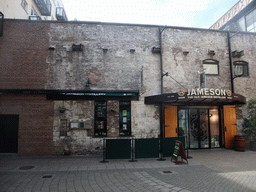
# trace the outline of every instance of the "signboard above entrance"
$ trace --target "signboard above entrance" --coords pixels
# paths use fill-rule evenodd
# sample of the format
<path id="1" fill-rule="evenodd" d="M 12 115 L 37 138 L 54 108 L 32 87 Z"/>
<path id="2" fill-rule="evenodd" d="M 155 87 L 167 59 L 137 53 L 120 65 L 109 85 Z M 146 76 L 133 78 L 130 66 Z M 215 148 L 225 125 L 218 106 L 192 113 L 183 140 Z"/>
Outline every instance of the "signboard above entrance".
<path id="1" fill-rule="evenodd" d="M 198 88 L 196 89 L 188 89 L 187 96 L 187 97 L 192 99 L 195 98 L 210 98 L 227 99 L 232 99 L 232 92 L 229 90 L 222 89 L 206 88 Z"/>
<path id="2" fill-rule="evenodd" d="M 145 97 L 145 104 L 157 104 L 164 103 L 174 105 L 226 105 L 245 104 L 246 102 L 246 98 L 241 95 L 233 93 L 229 90 L 224 89 L 204 88 L 197 88 L 195 89 L 181 90 L 177 93 L 170 93 L 152 96 Z"/>

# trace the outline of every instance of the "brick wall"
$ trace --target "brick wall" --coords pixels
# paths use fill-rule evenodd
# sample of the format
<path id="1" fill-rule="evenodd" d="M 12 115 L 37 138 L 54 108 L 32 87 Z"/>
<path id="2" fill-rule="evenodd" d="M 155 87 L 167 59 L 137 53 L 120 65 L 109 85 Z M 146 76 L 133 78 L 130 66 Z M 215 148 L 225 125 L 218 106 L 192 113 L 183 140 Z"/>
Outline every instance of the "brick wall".
<path id="1" fill-rule="evenodd" d="M 53 125 L 54 105 L 53 101 L 47 100 L 44 95 L 8 95 L 6 96 L 0 96 L 0 101 L 1 105 L 0 110 L 0 114 L 12 114 L 19 115 L 19 120 L 18 143 L 18 155 L 52 155 L 53 139 Z"/>
<path id="2" fill-rule="evenodd" d="M 46 58 L 48 53 L 49 43 L 48 31 L 49 29 L 49 23 L 41 22 L 36 22 L 17 20 L 4 20 L 4 36 L 0 38 L 0 89 L 42 89 L 45 87 L 46 79 L 46 71 L 47 67 L 46 62 Z"/>

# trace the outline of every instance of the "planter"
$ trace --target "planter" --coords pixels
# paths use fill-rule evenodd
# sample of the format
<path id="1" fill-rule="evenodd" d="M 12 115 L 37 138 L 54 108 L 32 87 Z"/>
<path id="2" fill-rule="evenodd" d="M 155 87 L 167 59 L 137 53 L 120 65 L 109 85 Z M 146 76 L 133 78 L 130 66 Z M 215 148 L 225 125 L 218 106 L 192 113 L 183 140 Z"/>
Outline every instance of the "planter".
<path id="1" fill-rule="evenodd" d="M 237 135 L 235 137 L 235 150 L 238 151 L 244 152 L 246 148 L 246 141 L 245 136 L 241 136 Z"/>

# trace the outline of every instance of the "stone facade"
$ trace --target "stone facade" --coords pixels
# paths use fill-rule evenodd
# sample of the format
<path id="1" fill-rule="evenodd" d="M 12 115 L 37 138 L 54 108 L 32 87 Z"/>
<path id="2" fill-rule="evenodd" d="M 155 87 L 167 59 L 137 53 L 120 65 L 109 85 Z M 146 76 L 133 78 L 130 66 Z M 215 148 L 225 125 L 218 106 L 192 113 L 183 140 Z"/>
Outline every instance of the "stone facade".
<path id="1" fill-rule="evenodd" d="M 34 22 L 10 20 L 5 20 L 5 36 L 0 38 L 1 56 L 1 74 L 0 89 L 39 89 L 55 91 L 76 90 L 96 91 L 103 90 L 108 91 L 139 90 L 139 100 L 131 100 L 131 136 L 137 138 L 157 138 L 160 133 L 160 105 L 144 105 L 144 97 L 161 94 L 161 76 L 168 72 L 169 76 L 163 76 L 163 93 L 176 93 L 181 89 L 199 88 L 199 71 L 203 71 L 203 60 L 212 59 L 219 62 L 219 76 L 206 75 L 206 88 L 231 89 L 231 79 L 229 57 L 228 37 L 227 32 L 209 30 L 171 27 L 162 27 L 162 54 L 163 74 L 161 74 L 160 59 L 160 53 L 152 53 L 152 47 L 160 47 L 159 34 L 159 26 L 74 22 Z M 47 133 L 49 141 L 47 145 L 54 155 L 69 151 L 79 154 L 101 151 L 103 139 L 94 136 L 95 99 L 79 100 L 54 100 L 36 95 L 42 103 L 47 103 L 43 119 L 48 123 Z M 241 33 L 231 38 L 231 50 L 244 50 L 244 56 L 240 58 L 233 58 L 233 61 L 243 60 L 249 63 L 249 77 L 240 77 L 234 79 L 235 92 L 249 98 L 255 98 L 255 84 L 256 76 L 254 62 L 256 58 L 255 54 L 256 46 L 255 34 Z M 107 138 L 119 138 L 119 123 L 120 119 L 119 106 L 121 99 L 103 99 L 107 101 Z M 19 107 L 20 112 L 16 113 L 15 110 L 3 111 L 3 107 L 9 107 L 1 102 L 1 114 L 19 114 L 25 127 L 31 124 L 23 118 L 22 105 L 16 105 L 18 98 L 11 96 L 10 105 Z M 37 148 L 32 146 L 33 142 L 25 139 L 26 145 L 19 145 L 19 154 L 29 154 L 29 149 L 33 155 Z M 238 129 L 240 133 L 242 119 L 246 114 L 245 106 L 237 106 Z M 83 45 L 83 51 L 72 51 L 72 45 Z M 44 132 L 34 125 L 30 131 L 37 130 L 39 135 Z M 66 107 L 64 114 L 59 112 L 58 107 Z M 207 53 L 212 49 L 216 55 L 211 56 Z M 89 78 L 91 83 L 89 88 L 85 86 Z M 1 96 L 1 101 L 8 101 L 7 97 Z M 33 120 L 40 118 L 39 113 L 37 117 L 31 116 Z M 23 43 L 19 43 L 17 37 L 21 37 Z M 5 51 L 4 46 L 8 47 L 11 52 Z M 35 137 L 41 141 L 45 136 Z M 16 40 L 16 44 L 11 42 L 12 38 Z M 21 141 L 25 138 L 20 133 Z M 11 66 L 18 70 L 12 70 Z M 78 126 L 74 128 L 72 123 Z M 190 53 L 184 55 L 185 51 Z M 27 100 L 26 96 L 22 99 Z"/>

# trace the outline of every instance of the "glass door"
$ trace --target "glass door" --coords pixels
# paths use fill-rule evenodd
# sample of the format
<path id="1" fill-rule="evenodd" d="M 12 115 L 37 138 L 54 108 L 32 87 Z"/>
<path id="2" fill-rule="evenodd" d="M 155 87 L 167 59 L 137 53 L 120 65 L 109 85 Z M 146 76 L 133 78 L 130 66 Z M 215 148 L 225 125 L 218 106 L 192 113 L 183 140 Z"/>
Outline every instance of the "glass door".
<path id="1" fill-rule="evenodd" d="M 196 149 L 209 148 L 220 147 L 219 124 L 219 114 L 218 109 L 206 109 L 208 108 L 203 109 L 194 108 L 192 109 L 179 109 L 178 112 L 178 118 L 179 128 L 178 130 L 179 136 L 186 136 L 187 138 L 187 146 L 191 149 Z"/>

